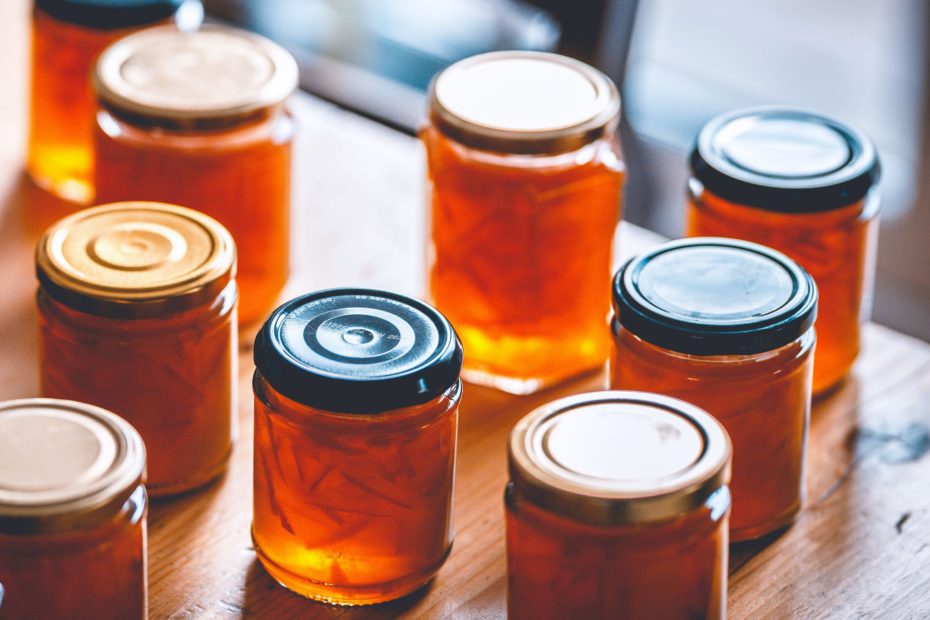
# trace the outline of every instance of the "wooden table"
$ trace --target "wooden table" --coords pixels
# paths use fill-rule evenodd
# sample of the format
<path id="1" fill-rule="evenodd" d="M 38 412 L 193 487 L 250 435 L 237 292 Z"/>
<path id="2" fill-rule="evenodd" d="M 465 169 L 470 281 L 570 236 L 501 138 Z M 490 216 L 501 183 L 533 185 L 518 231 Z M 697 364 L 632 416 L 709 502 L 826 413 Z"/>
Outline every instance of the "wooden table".
<path id="1" fill-rule="evenodd" d="M 930 346 L 873 324 L 866 329 L 865 350 L 852 376 L 836 393 L 816 404 L 812 421 L 806 508 L 793 527 L 777 539 L 733 548 L 728 605 L 731 618 L 930 618 L 930 380 Z M 250 543 L 252 434 L 251 357 L 246 347 L 240 356 L 241 434 L 227 476 L 201 493 L 152 504 L 149 520 L 149 585 L 151 618 L 373 618 L 412 617 L 499 618 L 504 616 L 505 576 L 502 492 L 506 478 L 505 437 L 514 423 L 536 405 L 564 394 L 600 388 L 603 378 L 595 375 L 541 394 L 519 398 L 468 385 L 462 403 L 455 510 L 456 542 L 450 558 L 430 587 L 406 599 L 377 607 L 339 608 L 307 601 L 276 585 L 257 563 Z M 357 284 L 423 294 L 423 243 L 422 157 L 415 140 L 304 95 L 293 102 L 303 129 L 297 149 L 293 276 L 287 295 L 330 286 Z M 0 113 L 0 284 L 0 399 L 35 396 L 36 376 L 33 245 L 44 226 L 69 210 L 33 188 L 21 175 L 28 9 L 25 1 L 0 3 Z M 618 239 L 621 256 L 631 254 L 659 240 L 654 234 L 623 224 Z"/>

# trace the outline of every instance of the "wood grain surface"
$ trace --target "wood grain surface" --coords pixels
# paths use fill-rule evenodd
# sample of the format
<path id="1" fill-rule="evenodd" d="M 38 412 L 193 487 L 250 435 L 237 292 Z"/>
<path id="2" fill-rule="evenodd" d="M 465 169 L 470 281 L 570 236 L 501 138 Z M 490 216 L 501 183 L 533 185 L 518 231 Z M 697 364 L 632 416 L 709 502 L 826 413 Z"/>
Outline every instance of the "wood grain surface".
<path id="1" fill-rule="evenodd" d="M 731 618 L 930 618 L 930 346 L 873 324 L 867 328 L 864 352 L 851 377 L 841 388 L 816 404 L 811 429 L 806 507 L 794 526 L 777 538 L 732 549 L 729 612 Z M 604 379 L 597 374 L 534 396 L 519 398 L 468 385 L 463 397 L 455 507 L 456 544 L 448 561 L 430 587 L 403 600 L 375 607 L 341 608 L 306 601 L 275 584 L 258 565 L 250 542 L 252 433 L 251 358 L 247 345 L 242 350 L 240 376 L 240 435 L 227 476 L 202 492 L 151 505 L 149 555 L 150 617 L 156 620 L 171 618 L 503 618 L 505 581 L 502 490 L 506 480 L 505 439 L 514 422 L 537 405 L 568 393 L 600 388 Z M 323 287 L 353 285 L 385 288 L 423 295 L 424 219 L 422 156 L 415 140 L 301 94 L 292 103 L 302 128 L 296 156 L 293 276 L 285 296 Z M 36 369 L 33 246 L 43 227 L 71 210 L 32 187 L 22 174 L 28 54 L 28 3 L 24 0 L 0 1 L 0 240 L 0 400 L 36 395 Z M 630 255 L 660 240 L 653 234 L 624 224 L 617 235 L 621 256 Z"/>

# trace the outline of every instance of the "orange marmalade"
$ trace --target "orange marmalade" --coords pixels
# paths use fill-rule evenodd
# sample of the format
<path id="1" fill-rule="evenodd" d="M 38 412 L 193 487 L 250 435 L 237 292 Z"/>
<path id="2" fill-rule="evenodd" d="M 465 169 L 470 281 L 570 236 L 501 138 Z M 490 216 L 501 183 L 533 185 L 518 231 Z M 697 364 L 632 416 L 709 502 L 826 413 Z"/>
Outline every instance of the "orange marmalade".
<path id="1" fill-rule="evenodd" d="M 868 319 L 872 302 L 879 205 L 878 189 L 879 161 L 874 146 L 863 133 L 838 120 L 800 110 L 777 108 L 759 108 L 733 112 L 713 119 L 702 129 L 691 158 L 693 175 L 690 185 L 687 229 L 690 236 L 725 236 L 757 242 L 785 253 L 805 268 L 815 279 L 820 295 L 813 391 L 817 395 L 837 385 L 849 371 L 860 350 L 860 325 Z"/>
<path id="2" fill-rule="evenodd" d="M 297 85 L 296 61 L 281 47 L 261 37 L 226 28 L 207 27 L 193 33 L 167 28 L 152 28 L 122 39 L 102 53 L 93 78 L 100 106 L 95 132 L 97 200 L 155 200 L 196 209 L 220 221 L 233 235 L 239 252 L 240 324 L 261 320 L 275 305 L 289 272 L 291 146 L 296 128 L 283 103 Z"/>
<path id="3" fill-rule="evenodd" d="M 650 620 L 656 618 L 724 618 L 726 609 L 730 446 L 724 429 L 710 415 L 688 403 L 659 395 L 636 392 L 598 392 L 559 399 L 528 414 L 512 431 L 509 446 L 510 481 L 505 494 L 507 525 L 508 617 L 514 620 L 559 620 L 565 618 Z"/>
<path id="4" fill-rule="evenodd" d="M 137 28 L 171 19 L 182 0 L 147 0 L 143 2 L 122 0 L 36 0 L 33 14 L 29 141 L 27 171 L 37 184 L 60 197 L 74 202 L 89 203 L 93 197 L 92 178 L 92 125 L 95 106 L 88 76 L 98 54 L 109 44 Z"/>
<path id="5" fill-rule="evenodd" d="M 253 539 L 258 557 L 268 572 L 285 587 L 309 598 L 345 605 L 373 604 L 398 598 L 427 584 L 443 564 L 452 546 L 452 505 L 462 349 L 452 328 L 443 316 L 424 303 L 392 293 L 359 289 L 342 289 L 312 293 L 284 304 L 269 318 L 256 339 L 254 497 Z"/>
<path id="6" fill-rule="evenodd" d="M 0 619 L 38 618 L 45 620 L 71 620 L 79 617 L 100 620 L 141 620 L 147 617 L 146 554 L 146 521 L 147 501 L 143 480 L 146 453 L 141 439 L 128 423 L 107 411 L 81 403 L 48 399 L 30 399 L 0 403 Z"/>
<path id="7" fill-rule="evenodd" d="M 236 332 L 235 246 L 228 232 L 216 221 L 192 210 L 156 203 L 119 203 L 84 210 L 54 225 L 40 242 L 37 252 L 41 392 L 45 396 L 90 402 L 118 413 L 138 429 L 149 449 L 148 481 L 152 495 L 169 495 L 202 486 L 223 472 L 231 451 L 235 428 Z"/>
<path id="8" fill-rule="evenodd" d="M 789 525 L 802 505 L 809 418 L 817 293 L 811 277 L 786 256 L 759 245 L 729 239 L 698 238 L 665 244 L 625 264 L 614 282 L 614 349 L 609 370 L 611 388 L 650 391 L 684 399 L 706 410 L 723 424 L 733 441 L 731 540 L 737 541 L 756 538 Z"/>
<path id="9" fill-rule="evenodd" d="M 515 393 L 526 393 L 602 365 L 609 353 L 604 336 L 610 296 L 603 284 L 610 272 L 613 235 L 619 218 L 623 170 L 615 128 L 619 111 L 619 95 L 608 78 L 591 67 L 559 55 L 527 52 L 499 52 L 468 58 L 443 71 L 430 86 L 430 121 L 420 134 L 426 148 L 430 189 L 430 292 L 433 302 L 454 323 L 466 350 L 463 378 Z"/>

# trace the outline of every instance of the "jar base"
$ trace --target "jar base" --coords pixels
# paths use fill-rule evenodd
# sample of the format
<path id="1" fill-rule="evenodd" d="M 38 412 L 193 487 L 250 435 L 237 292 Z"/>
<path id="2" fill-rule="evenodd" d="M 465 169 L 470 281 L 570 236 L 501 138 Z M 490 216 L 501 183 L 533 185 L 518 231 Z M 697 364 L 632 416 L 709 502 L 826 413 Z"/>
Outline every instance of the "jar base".
<path id="1" fill-rule="evenodd" d="M 279 584 L 294 593 L 312 600 L 339 606 L 367 606 L 392 601 L 413 593 L 427 585 L 445 562 L 451 550 L 451 544 L 438 562 L 414 574 L 392 581 L 380 584 L 359 586 L 342 586 L 315 581 L 296 574 L 280 566 L 264 553 L 255 541 L 254 532 L 252 538 L 256 554 L 266 572 Z"/>
<path id="2" fill-rule="evenodd" d="M 188 480 L 181 483 L 168 483 L 160 485 L 147 482 L 146 487 L 150 497 L 156 499 L 163 499 L 197 491 L 209 486 L 225 474 L 232 452 L 232 444 L 217 464 L 210 468 L 202 475 L 192 481 Z"/>
<path id="3" fill-rule="evenodd" d="M 27 174 L 34 185 L 58 199 L 81 206 L 87 206 L 92 204 L 94 196 L 93 186 L 88 182 L 77 178 L 56 178 L 40 174 L 27 169 Z"/>
<path id="4" fill-rule="evenodd" d="M 792 525 L 800 510 L 800 505 L 798 505 L 782 515 L 763 524 L 739 529 L 730 528 L 729 537 L 730 543 L 740 543 L 747 542 L 770 536 L 774 536 L 778 535 Z"/>

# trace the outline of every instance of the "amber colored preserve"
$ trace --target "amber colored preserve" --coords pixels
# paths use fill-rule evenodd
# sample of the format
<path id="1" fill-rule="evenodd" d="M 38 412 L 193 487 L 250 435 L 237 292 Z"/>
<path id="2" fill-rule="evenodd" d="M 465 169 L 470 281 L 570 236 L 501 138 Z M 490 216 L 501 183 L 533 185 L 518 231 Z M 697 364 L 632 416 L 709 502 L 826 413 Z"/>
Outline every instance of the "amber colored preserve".
<path id="1" fill-rule="evenodd" d="M 378 291 L 347 289 L 313 293 L 284 304 L 267 322 L 256 340 L 254 496 L 253 538 L 257 555 L 268 572 L 285 587 L 310 598 L 345 605 L 373 604 L 398 598 L 427 584 L 443 564 L 453 544 L 452 509 L 458 407 L 461 395 L 461 348 L 449 323 L 427 305 L 405 297 Z"/>
<path id="2" fill-rule="evenodd" d="M 879 176 L 879 163 L 874 147 L 864 134 L 834 119 L 792 109 L 767 108 L 738 111 L 715 118 L 702 131 L 691 159 L 694 177 L 689 185 L 688 236 L 720 236 L 744 239 L 775 248 L 793 258 L 813 276 L 820 293 L 816 359 L 814 367 L 813 392 L 819 394 L 837 385 L 849 371 L 860 350 L 861 326 L 868 318 L 871 310 L 880 199 L 875 185 Z"/>
<path id="3" fill-rule="evenodd" d="M 218 219 L 233 235 L 239 252 L 240 324 L 261 320 L 274 306 L 289 274 L 291 175 L 291 148 L 296 126 L 282 103 L 297 85 L 296 63 L 286 51 L 269 41 L 240 31 L 211 27 L 191 34 L 164 28 L 153 28 L 129 37 L 108 48 L 97 65 L 95 83 L 100 104 L 95 131 L 97 197 L 99 201 L 154 200 L 194 208 Z"/>
<path id="4" fill-rule="evenodd" d="M 529 392 L 601 365 L 607 357 L 605 318 L 609 308 L 609 294 L 603 284 L 611 267 L 612 240 L 619 217 L 623 167 L 614 128 L 619 107 L 617 91 L 605 76 L 585 65 L 560 56 L 539 53 L 507 52 L 477 56 L 460 62 L 440 74 L 430 89 L 430 122 L 420 133 L 426 148 L 430 191 L 430 292 L 433 302 L 455 325 L 466 351 L 464 378 L 515 393 Z"/>
<path id="5" fill-rule="evenodd" d="M 811 327 L 816 309 L 816 290 L 809 276 L 786 257 L 761 246 L 732 240 L 701 238 L 666 244 L 626 265 L 615 281 L 614 349 L 609 370 L 611 388 L 652 391 L 686 400 L 708 411 L 724 425 L 733 442 L 731 539 L 737 541 L 755 538 L 789 525 L 802 505 L 815 335 Z"/>
<path id="6" fill-rule="evenodd" d="M 522 420 L 510 436 L 510 480 L 505 493 L 507 538 L 508 618 L 540 620 L 570 618 L 601 619 L 634 619 L 725 618 L 727 578 L 729 444 L 724 430 L 710 415 L 687 403 L 659 395 L 634 392 L 599 392 L 566 398 L 541 407 Z"/>
<path id="7" fill-rule="evenodd" d="M 215 221 L 191 210 L 155 203 L 121 203 L 82 211 L 54 226 L 39 245 L 38 264 L 39 275 L 40 377 L 42 395 L 88 402 L 119 413 L 136 427 L 149 447 L 148 478 L 152 495 L 168 495 L 201 486 L 224 472 L 234 437 L 236 357 L 234 246 L 229 234 Z"/>
<path id="8" fill-rule="evenodd" d="M 92 136 L 93 114 L 96 107 L 88 75 L 98 54 L 109 44 L 139 27 L 168 20 L 181 4 L 180 0 L 149 1 L 145 3 L 117 1 L 58 2 L 54 0 L 36 0 L 33 13 L 29 140 L 27 170 L 31 178 L 39 185 L 60 197 L 74 202 L 89 203 L 93 198 L 92 175 Z"/>
<path id="9" fill-rule="evenodd" d="M 147 617 L 146 554 L 146 522 L 147 500 L 142 480 L 146 454 L 140 437 L 126 422 L 103 410 L 79 403 L 46 399 L 0 402 L 0 619 L 72 620 L 79 617 L 100 620 L 141 620 Z"/>

